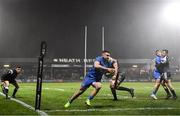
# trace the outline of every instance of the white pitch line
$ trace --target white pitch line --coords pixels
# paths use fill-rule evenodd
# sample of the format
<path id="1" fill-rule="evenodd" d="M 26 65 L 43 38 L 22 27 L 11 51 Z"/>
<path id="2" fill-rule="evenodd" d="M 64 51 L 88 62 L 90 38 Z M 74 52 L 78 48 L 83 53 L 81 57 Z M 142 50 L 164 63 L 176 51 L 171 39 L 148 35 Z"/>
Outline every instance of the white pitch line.
<path id="1" fill-rule="evenodd" d="M 49 90 L 53 90 L 62 91 L 66 91 L 64 89 L 56 88 L 44 88 L 42 89 Z"/>
<path id="2" fill-rule="evenodd" d="M 29 109 L 34 111 L 38 113 L 39 115 L 44 116 L 48 116 L 48 114 L 44 112 L 39 110 L 35 110 L 35 108 L 30 105 L 29 105 L 24 102 L 17 99 L 11 98 L 9 99 L 13 101 L 14 101 Z M 5 96 L 1 91 L 0 94 L 0 95 Z"/>
<path id="3" fill-rule="evenodd" d="M 180 109 L 180 108 L 165 107 L 161 108 L 154 108 L 149 107 L 145 108 L 122 108 L 108 109 L 86 109 L 82 110 L 78 109 L 66 110 L 46 110 L 46 112 L 63 112 L 61 111 L 66 112 L 96 112 L 94 111 L 102 112 L 117 111 L 126 111 L 137 110 L 135 111 L 140 110 L 138 111 L 143 110 L 169 110 Z"/>

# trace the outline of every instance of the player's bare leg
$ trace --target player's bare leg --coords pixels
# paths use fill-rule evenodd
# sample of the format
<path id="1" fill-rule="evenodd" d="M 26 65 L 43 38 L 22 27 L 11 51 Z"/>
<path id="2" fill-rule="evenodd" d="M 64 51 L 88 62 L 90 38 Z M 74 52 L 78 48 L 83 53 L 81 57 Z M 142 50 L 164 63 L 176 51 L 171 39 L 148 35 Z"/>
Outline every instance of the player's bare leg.
<path id="1" fill-rule="evenodd" d="M 151 95 L 152 98 L 156 100 L 157 99 L 156 94 L 159 88 L 160 84 L 160 79 L 156 79 L 156 83 L 155 83 L 153 91 Z"/>
<path id="2" fill-rule="evenodd" d="M 166 81 L 167 83 L 167 85 L 171 92 L 173 96 L 173 99 L 177 99 L 177 96 L 173 87 L 171 83 L 171 79 L 170 79 Z"/>
<path id="3" fill-rule="evenodd" d="M 4 81 L 4 94 L 6 95 L 6 99 L 10 98 L 8 97 L 9 85 L 9 81 Z"/>
<path id="4" fill-rule="evenodd" d="M 167 85 L 164 79 L 162 83 L 161 81 L 161 85 L 162 85 L 164 89 L 167 94 L 166 99 L 169 99 L 171 96 L 171 94 Z"/>
<path id="5" fill-rule="evenodd" d="M 90 103 L 90 99 L 91 100 L 96 96 L 100 89 L 101 89 L 102 85 L 100 82 L 93 82 L 92 86 L 95 88 L 88 97 L 88 98 L 85 103 L 89 106 L 91 105 Z"/>
<path id="6" fill-rule="evenodd" d="M 167 94 L 166 100 L 167 98 L 168 100 L 171 96 L 171 92 L 170 94 L 169 88 L 167 84 L 168 78 L 167 80 L 168 76 L 166 71 L 165 73 L 163 73 L 161 85 L 162 85 L 164 89 Z"/>
<path id="7" fill-rule="evenodd" d="M 4 88 L 5 84 L 3 81 L 1 84 L 2 91 L 5 95 L 5 86 Z"/>
<path id="8" fill-rule="evenodd" d="M 133 88 L 129 88 L 121 86 L 119 86 L 118 85 L 117 90 L 126 91 L 128 91 L 131 95 L 132 99 L 134 96 L 134 89 Z"/>
<path id="9" fill-rule="evenodd" d="M 75 93 L 74 94 L 70 99 L 64 106 L 66 108 L 68 108 L 73 101 L 77 98 L 83 93 L 84 93 L 84 90 L 85 92 L 87 88 L 85 89 L 86 88 L 81 88 Z"/>
<path id="10" fill-rule="evenodd" d="M 125 75 L 123 74 L 121 75 L 119 80 L 117 80 L 116 87 L 114 87 L 115 85 L 115 80 L 111 80 L 111 82 L 110 86 L 112 94 L 113 94 L 114 100 L 117 100 L 116 91 L 117 90 L 126 91 L 130 93 L 133 99 L 134 95 L 134 89 L 133 88 L 129 88 L 120 86 L 121 84 L 125 79 Z"/>
<path id="11" fill-rule="evenodd" d="M 11 83 L 15 86 L 12 96 L 14 98 L 17 96 L 15 96 L 19 88 L 19 86 L 17 82 L 13 83 Z"/>
<path id="12" fill-rule="evenodd" d="M 114 98 L 113 100 L 116 100 L 114 101 L 118 100 L 117 97 L 116 92 L 116 88 L 114 87 L 115 85 L 114 86 L 115 80 L 111 80 L 110 83 L 110 87 L 112 94 Z"/>
<path id="13" fill-rule="evenodd" d="M 134 97 L 134 89 L 133 88 L 129 88 L 121 86 L 120 87 L 121 83 L 125 80 L 124 79 L 121 81 L 120 82 L 116 88 L 117 90 L 126 91 L 130 93 L 132 98 Z"/>

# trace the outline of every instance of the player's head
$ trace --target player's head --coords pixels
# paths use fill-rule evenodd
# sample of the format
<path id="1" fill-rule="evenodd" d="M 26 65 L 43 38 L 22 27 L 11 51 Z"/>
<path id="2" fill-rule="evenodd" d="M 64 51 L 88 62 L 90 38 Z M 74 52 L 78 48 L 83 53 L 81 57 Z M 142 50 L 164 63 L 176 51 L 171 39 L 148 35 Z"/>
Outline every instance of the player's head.
<path id="1" fill-rule="evenodd" d="M 155 55 L 160 56 L 161 56 L 161 51 L 160 50 L 156 50 L 155 53 Z"/>
<path id="2" fill-rule="evenodd" d="M 110 56 L 110 52 L 106 50 L 103 50 L 102 53 L 102 57 L 107 60 L 109 60 Z"/>
<path id="3" fill-rule="evenodd" d="M 169 55 L 168 54 L 168 50 L 167 49 L 163 49 L 162 51 L 162 55 L 165 56 Z"/>
<path id="4" fill-rule="evenodd" d="M 20 66 L 16 66 L 15 71 L 16 69 L 17 74 L 20 74 L 22 71 L 22 67 Z"/>

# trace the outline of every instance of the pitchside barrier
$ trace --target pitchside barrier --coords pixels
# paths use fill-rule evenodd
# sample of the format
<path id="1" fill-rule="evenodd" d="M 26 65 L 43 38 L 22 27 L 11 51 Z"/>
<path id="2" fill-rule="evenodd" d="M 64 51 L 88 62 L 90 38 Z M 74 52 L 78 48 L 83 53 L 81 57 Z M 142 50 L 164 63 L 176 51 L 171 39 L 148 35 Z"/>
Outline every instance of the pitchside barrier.
<path id="1" fill-rule="evenodd" d="M 84 77 L 84 70 L 83 59 L 78 59 L 58 58 L 49 58 L 45 57 L 44 62 L 43 69 L 43 81 L 46 82 L 68 82 L 81 81 Z M 151 59 L 121 59 L 119 60 L 120 64 L 120 71 L 126 73 L 126 77 L 127 77 L 125 81 L 131 81 L 129 82 L 138 81 L 151 81 L 153 80 L 151 66 L 150 61 L 151 63 Z M 21 64 L 24 70 L 22 74 L 16 79 L 20 82 L 37 82 L 37 78 L 38 60 L 37 58 L 11 58 L 3 59 L 5 58 L 0 58 L 0 67 L 1 65 L 0 71 L 1 75 L 5 72 L 6 72 L 8 68 L 14 68 L 12 67 L 16 65 L 14 64 Z M 173 81 L 180 81 L 180 80 L 179 76 L 180 72 L 178 65 L 178 61 L 177 63 L 173 63 L 171 66 L 171 71 L 173 79 Z M 89 59 L 87 63 L 87 70 L 92 67 L 93 61 L 93 59 Z M 106 78 L 103 78 L 103 81 L 108 81 L 108 78 L 104 77 Z M 9 65 L 9 67 L 4 67 L 4 63 Z"/>

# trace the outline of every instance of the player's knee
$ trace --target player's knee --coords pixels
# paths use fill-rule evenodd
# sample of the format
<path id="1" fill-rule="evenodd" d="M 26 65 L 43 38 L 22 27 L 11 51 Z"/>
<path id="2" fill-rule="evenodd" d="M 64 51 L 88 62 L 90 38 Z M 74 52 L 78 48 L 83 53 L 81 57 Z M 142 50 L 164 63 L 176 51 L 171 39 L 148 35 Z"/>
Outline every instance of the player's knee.
<path id="1" fill-rule="evenodd" d="M 84 87 L 81 87 L 79 90 L 80 93 L 82 93 L 88 88 Z"/>
<path id="2" fill-rule="evenodd" d="M 10 86 L 6 84 L 5 85 L 4 83 L 4 87 L 7 88 Z"/>
<path id="3" fill-rule="evenodd" d="M 114 85 L 110 84 L 110 88 L 113 88 L 113 86 Z"/>
<path id="4" fill-rule="evenodd" d="M 160 85 L 160 83 L 156 83 L 155 86 L 155 87 L 159 87 Z"/>
<path id="5" fill-rule="evenodd" d="M 162 82 L 157 82 L 158 85 L 162 84 L 160 83 Z"/>
<path id="6" fill-rule="evenodd" d="M 110 88 L 113 88 L 114 82 L 112 80 L 110 83 Z"/>
<path id="7" fill-rule="evenodd" d="M 5 86 L 9 87 L 9 83 L 4 83 L 4 87 Z"/>
<path id="8" fill-rule="evenodd" d="M 82 94 L 85 90 L 84 88 L 83 90 L 79 90 L 79 93 Z"/>
<path id="9" fill-rule="evenodd" d="M 160 83 L 160 80 L 156 80 L 156 85 L 160 85 L 161 81 Z"/>
<path id="10" fill-rule="evenodd" d="M 110 88 L 114 88 L 114 84 L 112 82 L 110 85 Z"/>
<path id="11" fill-rule="evenodd" d="M 160 86 L 160 83 L 156 83 L 156 86 Z"/>
<path id="12" fill-rule="evenodd" d="M 96 84 L 96 89 L 101 89 L 102 88 L 102 84 L 101 83 L 97 83 L 99 84 Z"/>
<path id="13" fill-rule="evenodd" d="M 98 90 L 102 88 L 101 86 L 97 86 L 96 89 Z"/>
<path id="14" fill-rule="evenodd" d="M 120 82 L 123 82 L 125 79 L 126 77 L 124 72 L 123 74 L 121 74 Z"/>

